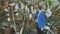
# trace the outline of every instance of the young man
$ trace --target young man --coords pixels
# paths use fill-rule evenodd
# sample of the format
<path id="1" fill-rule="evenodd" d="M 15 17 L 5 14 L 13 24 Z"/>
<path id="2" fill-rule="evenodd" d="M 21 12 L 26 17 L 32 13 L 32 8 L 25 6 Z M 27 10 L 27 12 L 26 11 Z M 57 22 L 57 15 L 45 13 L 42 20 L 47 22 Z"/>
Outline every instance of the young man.
<path id="1" fill-rule="evenodd" d="M 37 11 L 39 11 L 37 18 L 37 34 L 43 34 L 43 31 L 45 26 L 46 20 L 45 13 L 44 9 L 43 11 L 41 6 L 38 6 Z M 36 14 L 35 13 L 35 15 L 36 15 Z"/>

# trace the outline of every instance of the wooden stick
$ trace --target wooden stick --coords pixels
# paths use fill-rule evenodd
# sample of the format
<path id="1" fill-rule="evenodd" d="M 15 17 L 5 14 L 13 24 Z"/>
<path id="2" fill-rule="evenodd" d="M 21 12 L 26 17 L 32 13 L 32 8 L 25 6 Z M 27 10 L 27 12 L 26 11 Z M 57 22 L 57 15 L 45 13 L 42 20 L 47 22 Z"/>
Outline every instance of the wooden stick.
<path id="1" fill-rule="evenodd" d="M 13 7 L 12 8 L 12 15 L 14 24 L 15 34 L 17 32 L 16 29 L 15 19 L 14 18 Z"/>

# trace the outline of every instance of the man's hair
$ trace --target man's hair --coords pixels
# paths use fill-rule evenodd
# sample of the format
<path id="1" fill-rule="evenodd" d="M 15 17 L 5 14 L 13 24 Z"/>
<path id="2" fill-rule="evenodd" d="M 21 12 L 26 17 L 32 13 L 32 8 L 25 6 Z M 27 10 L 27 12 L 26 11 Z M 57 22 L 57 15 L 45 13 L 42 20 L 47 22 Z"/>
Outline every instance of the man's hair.
<path id="1" fill-rule="evenodd" d="M 42 7 L 39 5 L 38 6 L 38 7 L 41 11 Z"/>

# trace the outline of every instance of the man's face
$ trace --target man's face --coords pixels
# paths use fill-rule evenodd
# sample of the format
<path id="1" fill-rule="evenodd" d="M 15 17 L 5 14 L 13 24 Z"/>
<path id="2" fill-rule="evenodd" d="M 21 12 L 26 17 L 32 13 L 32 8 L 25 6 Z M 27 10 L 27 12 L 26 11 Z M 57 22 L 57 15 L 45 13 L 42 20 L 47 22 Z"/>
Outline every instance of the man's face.
<path id="1" fill-rule="evenodd" d="M 40 11 L 38 7 L 37 10 L 38 13 Z"/>

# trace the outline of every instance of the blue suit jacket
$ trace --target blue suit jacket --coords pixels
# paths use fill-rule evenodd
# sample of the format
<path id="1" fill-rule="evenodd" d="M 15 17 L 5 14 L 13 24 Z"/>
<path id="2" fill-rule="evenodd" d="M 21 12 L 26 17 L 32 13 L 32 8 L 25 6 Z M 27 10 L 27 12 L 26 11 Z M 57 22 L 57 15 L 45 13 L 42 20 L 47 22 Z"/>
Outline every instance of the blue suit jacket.
<path id="1" fill-rule="evenodd" d="M 40 11 L 42 12 L 38 14 L 37 20 L 38 28 L 44 28 L 46 21 L 46 19 L 44 11 Z"/>

